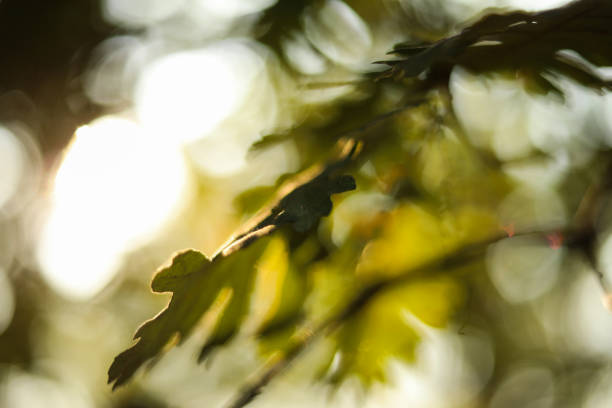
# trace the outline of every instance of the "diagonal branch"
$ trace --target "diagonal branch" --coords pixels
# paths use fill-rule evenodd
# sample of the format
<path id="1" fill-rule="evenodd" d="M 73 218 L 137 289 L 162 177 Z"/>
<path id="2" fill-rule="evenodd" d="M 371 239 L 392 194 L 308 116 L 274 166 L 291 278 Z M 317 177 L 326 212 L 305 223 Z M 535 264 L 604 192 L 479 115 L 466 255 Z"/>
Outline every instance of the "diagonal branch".
<path id="1" fill-rule="evenodd" d="M 245 385 L 231 402 L 228 408 L 242 408 L 259 395 L 264 387 L 279 374 L 289 367 L 316 339 L 334 331 L 368 304 L 369 301 L 379 293 L 397 284 L 405 283 L 452 272 L 456 267 L 470 263 L 482 257 L 489 246 L 504 239 L 508 238 L 508 234 L 500 234 L 481 241 L 464 246 L 420 266 L 405 271 L 400 275 L 365 286 L 337 313 L 322 322 L 313 329 L 304 328 L 300 336 L 284 354 L 278 353 L 265 364 L 260 373 L 253 381 Z M 591 264 L 605 295 L 610 293 L 610 288 L 602 273 L 597 269 L 594 251 L 596 233 L 594 225 L 602 206 L 602 198 L 612 186 L 612 161 L 608 161 L 589 186 L 578 206 L 569 227 L 561 231 L 556 227 L 545 228 L 538 230 L 524 230 L 511 236 L 531 236 L 540 237 L 545 243 L 552 235 L 563 237 L 565 247 L 583 251 Z"/>
<path id="2" fill-rule="evenodd" d="M 378 294 L 395 285 L 408 283 L 427 277 L 432 277 L 453 272 L 455 268 L 475 261 L 483 256 L 490 245 L 507 238 L 507 234 L 500 234 L 482 241 L 464 246 L 424 264 L 406 271 L 400 275 L 365 286 L 339 311 L 311 329 L 304 327 L 298 337 L 288 350 L 283 353 L 279 352 L 272 356 L 254 379 L 246 384 L 231 401 L 226 407 L 231 408 L 242 408 L 255 399 L 274 378 L 285 370 L 312 344 L 320 337 L 330 334 L 362 309 Z M 566 238 L 565 245 L 570 248 L 580 248 L 592 238 L 593 230 L 584 228 L 577 229 L 569 228 L 560 233 Z M 536 231 L 523 231 L 512 236 L 532 236 L 541 237 L 543 242 L 552 234 L 559 234 L 559 228 L 552 228 Z"/>

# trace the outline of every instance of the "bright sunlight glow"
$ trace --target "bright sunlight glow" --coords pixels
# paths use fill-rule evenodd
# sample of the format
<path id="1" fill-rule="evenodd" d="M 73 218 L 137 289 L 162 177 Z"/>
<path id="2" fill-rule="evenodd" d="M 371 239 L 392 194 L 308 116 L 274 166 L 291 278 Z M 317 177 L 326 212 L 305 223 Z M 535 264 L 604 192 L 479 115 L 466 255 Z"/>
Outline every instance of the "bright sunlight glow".
<path id="1" fill-rule="evenodd" d="M 147 240 L 178 210 L 178 206 L 187 190 L 187 172 L 180 152 L 157 139 L 148 137 L 138 125 L 125 119 L 106 117 L 78 129 L 74 139 L 67 151 L 55 178 L 52 208 L 39 245 L 38 254 L 44 276 L 52 286 L 62 294 L 76 298 L 87 298 L 93 296 L 107 284 L 119 268 L 124 253 Z"/>
<path id="2" fill-rule="evenodd" d="M 149 25 L 163 20 L 180 11 L 186 0 L 105 0 L 103 3 L 103 12 L 106 19 L 112 22 L 132 26 Z"/>
<path id="3" fill-rule="evenodd" d="M 540 11 L 562 6 L 571 1 L 569 0 L 541 0 L 537 1 L 529 0 L 506 0 L 504 3 L 513 8 L 528 11 Z"/>
<path id="4" fill-rule="evenodd" d="M 160 136 L 178 142 L 190 142 L 206 136 L 218 125 L 232 114 L 244 101 L 251 87 L 252 78 L 265 67 L 262 58 L 249 47 L 240 41 L 228 40 L 199 50 L 178 52 L 164 57 L 148 66 L 143 73 L 136 89 L 135 100 L 139 118 L 146 127 Z"/>
<path id="5" fill-rule="evenodd" d="M 234 18 L 244 15 L 258 12 L 276 3 L 276 0 L 194 0 L 195 4 L 200 7 L 208 13 L 217 17 Z"/>

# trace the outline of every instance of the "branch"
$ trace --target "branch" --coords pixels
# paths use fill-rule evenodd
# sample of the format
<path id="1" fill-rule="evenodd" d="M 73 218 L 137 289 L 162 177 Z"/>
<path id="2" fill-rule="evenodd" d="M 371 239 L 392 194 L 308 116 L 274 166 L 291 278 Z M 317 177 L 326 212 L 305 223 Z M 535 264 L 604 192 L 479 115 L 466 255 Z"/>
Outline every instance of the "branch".
<path id="1" fill-rule="evenodd" d="M 481 258 L 490 245 L 507 238 L 508 234 L 501 234 L 482 241 L 464 246 L 418 267 L 410 269 L 395 277 L 371 284 L 361 289 L 349 303 L 337 313 L 310 330 L 304 328 L 300 336 L 287 352 L 274 355 L 263 368 L 259 376 L 249 384 L 245 385 L 228 408 L 240 408 L 245 406 L 256 397 L 271 380 L 286 369 L 293 361 L 319 337 L 331 333 L 367 305 L 369 301 L 379 293 L 397 284 L 410 282 L 451 272 L 457 267 Z M 612 160 L 610 160 L 590 184 L 578 206 L 569 227 L 561 231 L 556 227 L 546 228 L 539 230 L 526 230 L 513 234 L 513 237 L 522 236 L 532 236 L 541 237 L 544 242 L 552 236 L 563 236 L 565 246 L 572 249 L 578 249 L 585 252 L 605 295 L 611 293 L 610 286 L 601 272 L 597 268 L 594 250 L 596 232 L 594 226 L 602 207 L 601 199 L 612 186 Z"/>
<path id="2" fill-rule="evenodd" d="M 482 257 L 490 245 L 507 238 L 508 234 L 501 234 L 482 241 L 464 246 L 415 268 L 410 269 L 395 277 L 370 284 L 361 289 L 345 307 L 311 329 L 304 327 L 295 342 L 286 352 L 279 352 L 272 356 L 262 368 L 256 378 L 245 385 L 231 401 L 227 408 L 242 408 L 255 399 L 272 380 L 290 366 L 292 362 L 318 338 L 331 333 L 361 310 L 378 294 L 395 285 L 407 283 L 452 272 L 456 267 L 470 263 Z M 523 231 L 512 236 L 532 236 L 541 237 L 545 243 L 549 235 L 561 233 L 566 238 L 565 246 L 571 248 L 581 248 L 592 239 L 593 231 L 589 229 L 574 229 L 570 228 L 560 232 L 558 228 L 552 228 L 536 231 Z"/>
<path id="3" fill-rule="evenodd" d="M 418 81 L 448 82 L 452 68 L 457 64 L 478 73 L 512 70 L 527 81 L 528 88 L 541 93 L 553 92 L 563 94 L 554 81 L 549 81 L 547 77 L 565 76 L 585 86 L 601 91 L 611 88 L 612 84 L 598 72 L 582 61 L 564 54 L 563 50 L 573 50 L 588 61 L 600 66 L 608 65 L 612 59 L 612 55 L 606 47 L 601 46 L 602 42 L 608 44 L 612 33 L 609 26 L 612 19 L 612 3 L 608 0 L 578 0 L 561 7 L 535 13 L 517 12 L 487 15 L 455 35 L 450 36 L 431 44 L 397 44 L 391 53 L 397 55 L 401 59 L 378 61 L 391 67 L 380 74 L 379 78 L 411 79 Z"/>

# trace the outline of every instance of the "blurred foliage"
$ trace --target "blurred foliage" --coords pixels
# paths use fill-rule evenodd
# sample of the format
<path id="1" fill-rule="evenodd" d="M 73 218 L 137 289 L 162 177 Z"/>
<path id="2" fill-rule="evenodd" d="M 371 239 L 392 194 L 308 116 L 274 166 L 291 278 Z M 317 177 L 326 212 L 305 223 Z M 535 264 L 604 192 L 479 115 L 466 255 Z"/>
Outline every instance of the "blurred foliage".
<path id="1" fill-rule="evenodd" d="M 331 359 L 328 374 L 330 381 L 335 382 L 345 379 L 347 375 L 356 374 L 367 384 L 377 381 L 385 381 L 388 364 L 391 359 L 400 359 L 412 363 L 416 346 L 422 334 L 411 317 L 415 318 L 432 327 L 445 327 L 448 323 L 449 319 L 463 302 L 464 295 L 460 284 L 451 278 L 444 277 L 436 279 L 426 279 L 407 284 L 398 284 L 372 298 L 365 307 L 345 322 L 334 336 L 337 350 L 333 356 L 339 360 L 335 365 Z"/>
<path id="2" fill-rule="evenodd" d="M 610 288 L 599 258 L 609 226 L 610 169 L 608 124 L 589 110 L 584 127 L 554 134 L 567 110 L 587 111 L 585 94 L 608 95 L 610 84 L 600 67 L 611 66 L 612 3 L 605 0 L 579 0 L 560 8 L 536 13 L 489 9 L 465 22 L 456 20 L 469 14 L 444 1 L 279 0 L 238 18 L 219 31 L 181 43 L 178 34 L 164 38 L 167 27 L 184 25 L 185 15 L 170 14 L 152 27 L 129 30 L 106 26 L 91 1 L 52 7 L 45 19 L 33 15 L 36 36 L 20 36 L 6 48 L 7 60 L 24 60 L 13 67 L 5 63 L 0 90 L 17 89 L 0 95 L 0 105 L 19 109 L 19 116 L 0 108 L 1 121 L 43 122 L 35 133 L 49 163 L 74 128 L 104 111 L 122 110 L 123 106 L 100 107 L 85 98 L 81 75 L 92 46 L 103 39 L 127 31 L 134 44 L 148 36 L 158 41 L 137 56 L 146 61 L 175 50 L 196 48 L 226 37 L 250 37 L 261 45 L 277 99 L 279 120 L 254 137 L 247 156 L 272 168 L 278 164 L 264 155 L 280 147 L 295 151 L 290 173 L 272 173 L 276 181 L 258 186 L 256 171 L 249 170 L 236 177 L 195 175 L 195 197 L 164 239 L 131 251 L 120 275 L 90 303 L 69 302 L 42 288 L 22 259 L 5 261 L 16 294 L 15 311 L 9 326 L 0 335 L 0 376 L 20 382 L 21 369 L 33 378 L 78 377 L 84 368 L 74 361 L 96 354 L 91 376 L 75 388 L 102 383 L 101 373 L 136 325 L 161 309 L 137 329 L 132 345 L 114 358 L 107 375 L 113 389 L 135 380 L 113 396 L 97 389 L 91 398 L 105 406 L 195 406 L 216 387 L 239 391 L 232 407 L 247 405 L 276 377 L 298 371 L 339 388 L 355 379 L 370 390 L 397 380 L 391 368 L 397 361 L 421 371 L 425 352 L 440 337 L 455 338 L 454 352 L 469 362 L 437 361 L 448 378 L 473 368 L 472 384 L 452 383 L 473 393 L 464 399 L 449 397 L 457 406 L 500 406 L 546 389 L 548 374 L 558 389 L 557 406 L 577 406 L 585 402 L 609 369 L 607 325 L 585 340 L 568 321 L 581 323 L 588 307 L 579 302 L 587 270 L 607 297 Z M 452 85 L 464 75 L 481 84 L 487 95 L 496 91 L 541 108 L 524 122 L 548 113 L 551 130 L 539 139 L 525 135 L 527 126 L 506 129 L 510 139 L 528 138 L 529 147 L 514 156 L 499 154 L 495 132 L 482 131 L 491 141 L 478 144 L 468 121 L 461 117 Z M 504 127 L 513 107 L 501 104 L 481 113 L 475 103 L 477 119 Z M 148 273 L 170 251 L 187 246 L 156 272 L 147 291 Z M 317 62 L 310 71 L 291 58 L 291 46 Z M 390 51 L 397 59 L 381 61 L 390 67 L 382 72 L 372 65 L 392 44 L 405 39 Z M 205 382 L 191 361 L 208 360 L 214 380 Z M 2 22 L 19 14 L 15 1 L 0 2 Z M 201 248 L 213 246 L 231 228 L 235 232 L 211 257 Z M 34 38 L 47 36 L 62 45 L 54 53 Z M 543 376 L 516 365 L 524 361 L 547 370 Z M 239 111 L 260 102 L 254 90 Z M 254 344 L 258 354 L 254 363 L 242 348 Z M 438 381 L 434 390 L 442 394 L 452 381 Z M 598 300 L 589 313 L 606 312 Z M 136 373 L 155 364 L 144 380 Z M 16 24 L 2 26 L 7 33 L 18 31 Z M 81 20 L 74 35 L 64 30 Z M 235 121 L 253 125 L 236 113 Z"/>
<path id="3" fill-rule="evenodd" d="M 146 361 L 157 357 L 177 334 L 180 341 L 204 321 L 206 332 L 200 359 L 240 332 L 260 339 L 262 353 L 277 357 L 266 375 L 234 403 L 240 407 L 255 397 L 261 388 L 308 344 L 311 338 L 329 330 L 332 344 L 320 369 L 321 377 L 337 383 L 354 374 L 366 384 L 385 380 L 388 364 L 393 359 L 412 361 L 426 326 L 446 328 L 466 304 L 470 275 L 482 273 L 483 247 L 504 237 L 534 232 L 528 227 L 520 232 L 497 212 L 500 205 L 515 186 L 503 168 L 504 162 L 473 146 L 455 117 L 448 88 L 451 70 L 456 64 L 478 73 L 495 73 L 518 77 L 532 91 L 562 93 L 557 75 L 597 90 L 608 89 L 609 83 L 589 64 L 610 65 L 612 58 L 606 51 L 612 13 L 607 1 L 583 0 L 555 10 L 533 13 L 488 14 L 459 33 L 430 44 L 398 44 L 392 52 L 402 59 L 383 62 L 392 68 L 378 76 L 378 80 L 363 79 L 363 97 L 339 103 L 323 116 L 330 105 L 315 106 L 301 123 L 288 131 L 263 138 L 250 149 L 256 152 L 289 140 L 300 146 L 303 167 L 311 166 L 291 178 L 281 177 L 271 203 L 242 227 L 211 260 L 192 250 L 176 255 L 170 266 L 157 272 L 151 286 L 155 292 L 174 292 L 170 305 L 136 332 L 138 343 L 117 357 L 109 372 L 109 381 L 121 386 Z M 319 219 L 330 214 L 332 207 L 331 195 L 355 189 L 355 181 L 360 191 L 385 195 L 392 204 L 369 208 L 350 219 L 341 238 L 334 240 L 337 217 L 319 225 Z M 277 48 L 285 32 L 302 24 L 297 20 L 320 5 L 281 1 L 263 13 L 260 40 Z M 241 212 L 250 213 L 274 191 L 272 187 L 259 187 L 241 194 L 234 202 Z M 335 145 L 339 153 L 328 163 L 319 158 Z M 477 255 L 463 257 L 475 246 Z M 354 176 L 336 174 L 350 171 Z M 581 55 L 567 54 L 568 49 Z"/>
<path id="4" fill-rule="evenodd" d="M 609 88 L 610 84 L 588 63 L 600 66 L 612 65 L 612 57 L 606 44 L 610 41 L 610 20 L 612 16 L 612 6 L 609 2 L 600 0 L 583 0 L 574 2 L 562 8 L 536 13 L 519 12 L 503 14 L 488 14 L 456 35 L 431 44 L 399 44 L 391 51 L 403 58 L 398 60 L 382 62 L 393 67 L 384 76 L 415 78 L 431 81 L 447 80 L 450 71 L 454 65 L 460 65 L 476 72 L 505 71 L 521 79 L 529 90 L 542 93 L 551 91 L 561 94 L 561 90 L 555 85 L 559 75 L 567 77 L 583 85 L 599 90 Z M 576 52 L 579 56 L 562 52 L 568 50 Z"/>
<path id="5" fill-rule="evenodd" d="M 247 265 L 254 265 L 257 259 L 261 258 L 257 271 L 273 290 L 263 300 L 273 303 L 280 302 L 284 293 L 282 284 L 276 285 L 276 281 L 284 282 L 289 267 L 283 244 L 274 242 L 262 253 L 266 240 L 259 240 L 281 226 L 289 224 L 299 234 L 311 229 L 321 216 L 328 215 L 332 206 L 330 195 L 344 192 L 355 188 L 354 179 L 349 176 L 333 175 L 335 169 L 353 156 L 359 145 L 350 140 L 343 147 L 339 157 L 325 166 L 313 167 L 283 185 L 279 191 L 279 200 L 271 204 L 269 210 L 264 210 L 245 226 L 245 231 L 238 233 L 210 260 L 199 252 L 192 250 L 177 254 L 169 267 L 160 270 L 153 279 L 151 286 L 154 292 L 172 292 L 173 296 L 168 308 L 140 328 L 134 336 L 139 340 L 137 344 L 117 357 L 109 370 L 109 381 L 118 386 L 127 381 L 144 362 L 156 356 L 176 334 L 180 340 L 189 334 L 205 312 L 209 311 L 205 319 L 213 319 L 212 328 L 200 354 L 201 360 L 216 346 L 223 344 L 235 334 L 248 310 L 250 294 L 254 286 L 256 274 Z M 273 316 L 264 317 L 264 321 L 257 324 L 265 331 L 265 325 L 280 318 Z M 278 312 L 287 314 L 287 307 Z M 256 245 L 249 245 L 256 240 Z"/>

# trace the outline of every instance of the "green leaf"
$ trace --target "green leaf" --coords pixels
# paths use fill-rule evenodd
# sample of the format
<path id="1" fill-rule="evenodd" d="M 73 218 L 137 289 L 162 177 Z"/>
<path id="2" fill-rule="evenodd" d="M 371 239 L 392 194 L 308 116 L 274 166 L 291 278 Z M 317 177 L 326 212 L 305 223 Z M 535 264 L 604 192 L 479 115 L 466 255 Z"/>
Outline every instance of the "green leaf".
<path id="1" fill-rule="evenodd" d="M 242 214 L 247 214 L 251 215 L 254 214 L 266 204 L 276 191 L 276 186 L 272 185 L 268 186 L 260 186 L 252 188 L 241 193 L 233 200 L 233 204 L 237 211 Z"/>
<path id="2" fill-rule="evenodd" d="M 226 342 L 236 331 L 248 309 L 249 292 L 255 275 L 252 271 L 252 267 L 260 254 L 267 240 L 261 240 L 243 251 L 236 252 L 232 257 L 220 257 L 212 261 L 197 251 L 189 250 L 179 253 L 174 257 L 170 266 L 160 269 L 153 279 L 152 289 L 157 292 L 172 292 L 173 296 L 168 306 L 154 318 L 144 323 L 137 331 L 134 337 L 139 342 L 117 356 L 109 369 L 109 383 L 114 382 L 114 389 L 129 380 L 139 367 L 162 352 L 164 348 L 175 340 L 181 341 L 198 325 L 206 325 L 207 318 L 213 322 L 203 347 L 203 354 L 207 353 L 215 346 Z"/>
<path id="3" fill-rule="evenodd" d="M 464 302 L 465 296 L 463 287 L 454 279 L 447 277 L 440 277 L 419 280 L 394 286 L 384 290 L 377 294 L 342 326 L 334 336 L 335 346 L 334 356 L 328 363 L 328 379 L 337 384 L 350 375 L 356 375 L 366 386 L 376 381 L 385 381 L 387 366 L 390 359 L 399 359 L 409 362 L 414 359 L 415 350 L 426 327 L 445 327 L 450 319 Z"/>
<path id="4" fill-rule="evenodd" d="M 216 347 L 225 343 L 238 332 L 249 313 L 251 296 L 258 274 L 272 289 L 270 293 L 266 292 L 268 305 L 259 308 L 251 325 L 261 332 L 273 326 L 279 326 L 299 313 L 303 297 L 295 294 L 302 292 L 303 284 L 289 265 L 288 250 L 282 240 L 267 237 L 283 225 L 291 225 L 295 231 L 303 232 L 314 226 L 322 216 L 328 215 L 332 207 L 330 195 L 347 191 L 355 188 L 355 180 L 349 175 L 336 175 L 337 171 L 354 158 L 359 146 L 355 140 L 343 141 L 339 154 L 327 164 L 315 166 L 301 173 L 281 186 L 275 200 L 223 246 L 211 260 L 196 250 L 187 250 L 176 255 L 170 265 L 159 270 L 152 281 L 151 288 L 156 292 L 172 292 L 172 297 L 167 307 L 152 319 L 144 323 L 136 332 L 137 343 L 117 356 L 109 369 L 109 381 L 115 388 L 128 381 L 144 363 L 157 357 L 175 341 L 181 341 L 196 330 L 203 338 L 203 345 L 199 360 L 203 359 Z M 261 290 L 255 290 L 256 294 L 262 299 Z"/>
<path id="5" fill-rule="evenodd" d="M 152 281 L 151 286 L 152 290 L 159 293 L 175 291 L 180 285 L 185 278 L 192 274 L 204 269 L 210 265 L 210 260 L 201 253 L 194 250 L 187 250 L 174 256 L 171 265 L 162 269 L 157 272 Z"/>
<path id="6" fill-rule="evenodd" d="M 443 213 L 435 212 L 433 208 L 410 203 L 398 207 L 391 212 L 380 236 L 368 243 L 361 255 L 356 271 L 357 276 L 366 281 L 375 281 L 397 277 L 454 251 L 459 248 L 497 235 L 503 230 L 496 216 L 484 208 L 466 206 L 457 208 Z"/>

